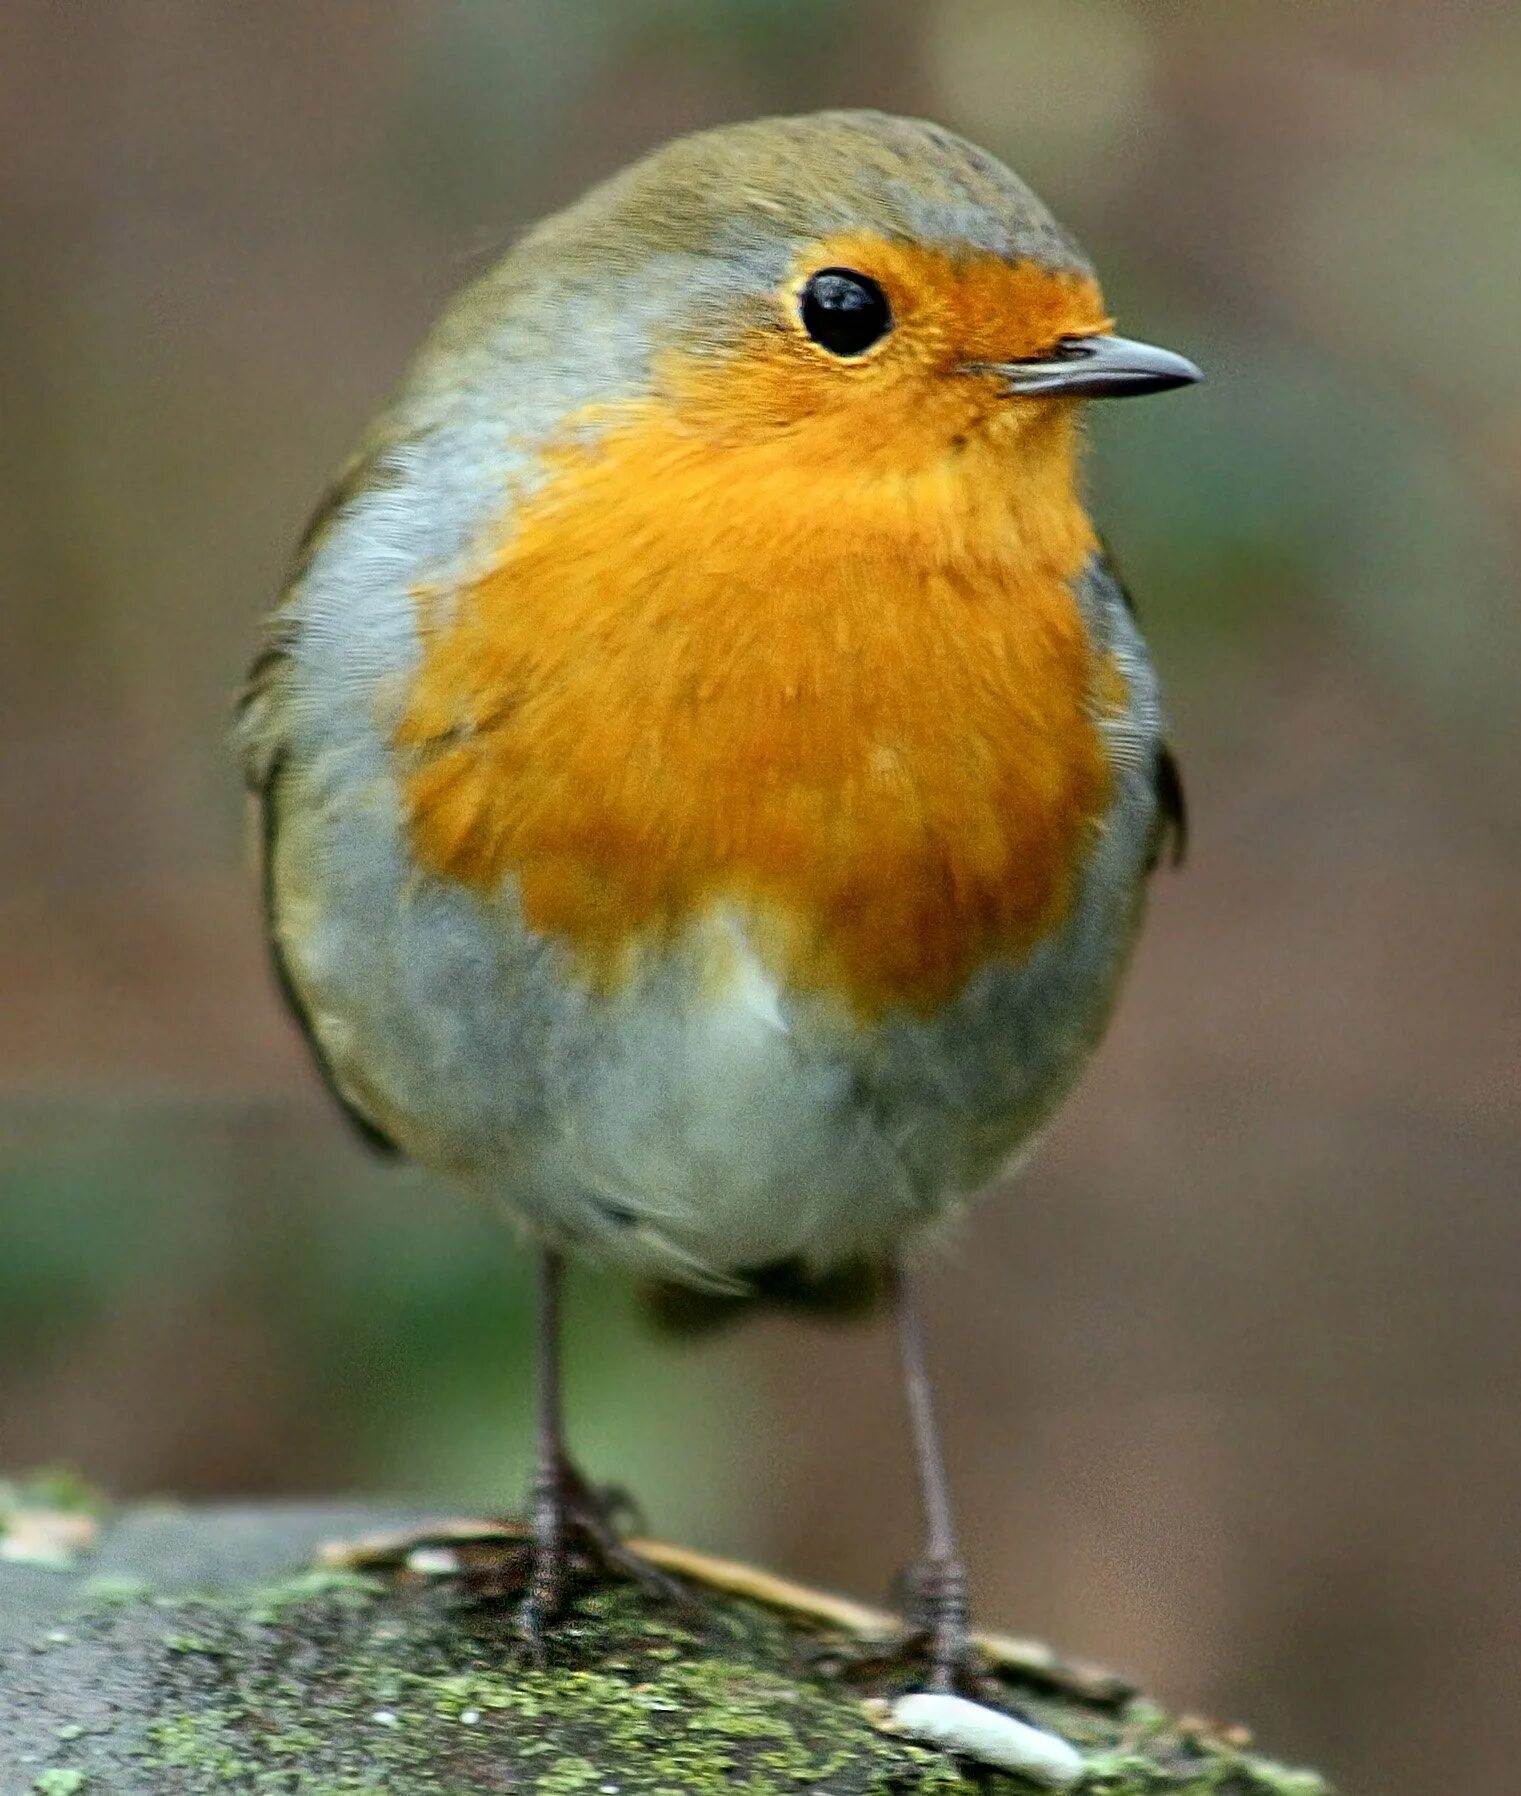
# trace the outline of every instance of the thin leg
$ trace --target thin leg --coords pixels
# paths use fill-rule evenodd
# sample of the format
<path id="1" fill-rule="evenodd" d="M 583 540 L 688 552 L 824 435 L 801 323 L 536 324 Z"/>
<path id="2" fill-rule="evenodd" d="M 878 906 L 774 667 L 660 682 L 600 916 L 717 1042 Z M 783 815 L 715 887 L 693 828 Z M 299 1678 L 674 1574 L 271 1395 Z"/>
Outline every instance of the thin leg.
<path id="1" fill-rule="evenodd" d="M 920 1488 L 925 1530 L 924 1553 L 912 1573 L 912 1601 L 918 1612 L 910 1617 L 928 1636 L 934 1689 L 951 1691 L 967 1679 L 975 1656 L 970 1637 L 966 1577 L 958 1546 L 932 1390 L 925 1357 L 922 1327 L 913 1285 L 900 1264 L 895 1270 L 891 1287 L 908 1413 Z"/>
<path id="2" fill-rule="evenodd" d="M 563 1600 L 566 1571 L 565 1525 L 567 1456 L 564 1437 L 560 1358 L 560 1318 L 563 1260 L 557 1249 L 542 1248 L 537 1261 L 537 1320 L 536 1375 L 537 1434 L 531 1509 L 533 1556 L 528 1586 L 519 1610 L 518 1627 L 534 1656 L 543 1657 L 545 1624 L 557 1614 Z"/>
<path id="3" fill-rule="evenodd" d="M 628 1501 L 617 1492 L 603 1492 L 592 1487 L 571 1462 L 565 1439 L 561 1377 L 560 1333 L 563 1257 L 556 1249 L 540 1249 L 537 1272 L 537 1439 L 531 1505 L 532 1558 L 527 1587 L 518 1611 L 518 1630 L 535 1659 L 545 1660 L 547 1631 L 563 1608 L 570 1567 L 571 1537 L 603 1568 L 639 1583 L 650 1594 L 692 1612 L 696 1605 L 682 1584 L 624 1547 L 612 1518 Z"/>

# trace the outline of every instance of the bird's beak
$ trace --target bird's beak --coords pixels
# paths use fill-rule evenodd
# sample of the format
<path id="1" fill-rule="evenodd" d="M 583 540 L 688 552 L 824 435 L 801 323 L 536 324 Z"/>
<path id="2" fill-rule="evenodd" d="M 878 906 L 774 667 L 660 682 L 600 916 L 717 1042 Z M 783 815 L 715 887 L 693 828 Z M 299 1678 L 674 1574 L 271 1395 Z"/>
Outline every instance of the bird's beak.
<path id="1" fill-rule="evenodd" d="M 1064 338 L 1050 357 L 1004 363 L 981 363 L 969 368 L 968 372 L 991 373 L 1004 378 L 1009 396 L 1052 395 L 1081 398 L 1112 398 L 1160 392 L 1201 381 L 1202 371 L 1188 359 L 1166 349 L 1111 335 Z"/>

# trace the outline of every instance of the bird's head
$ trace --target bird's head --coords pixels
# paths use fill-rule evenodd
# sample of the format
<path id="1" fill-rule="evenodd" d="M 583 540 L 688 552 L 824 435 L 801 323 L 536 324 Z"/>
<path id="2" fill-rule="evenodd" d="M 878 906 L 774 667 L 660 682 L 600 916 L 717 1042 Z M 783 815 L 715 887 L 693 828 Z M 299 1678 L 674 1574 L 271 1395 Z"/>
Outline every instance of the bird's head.
<path id="1" fill-rule="evenodd" d="M 651 154 L 532 232 L 468 302 L 479 336 L 490 341 L 504 321 L 559 369 L 560 417 L 593 434 L 656 412 L 703 450 L 719 477 L 761 477 L 773 463 L 827 499 L 832 487 L 869 486 L 877 477 L 934 476 L 969 451 L 990 450 L 1017 477 L 1019 457 L 1070 459 L 1076 400 L 1160 391 L 1200 377 L 1180 355 L 1116 337 L 1089 261 L 1028 188 L 994 159 L 936 125 L 863 112 L 839 112 L 729 126 L 678 140 Z"/>

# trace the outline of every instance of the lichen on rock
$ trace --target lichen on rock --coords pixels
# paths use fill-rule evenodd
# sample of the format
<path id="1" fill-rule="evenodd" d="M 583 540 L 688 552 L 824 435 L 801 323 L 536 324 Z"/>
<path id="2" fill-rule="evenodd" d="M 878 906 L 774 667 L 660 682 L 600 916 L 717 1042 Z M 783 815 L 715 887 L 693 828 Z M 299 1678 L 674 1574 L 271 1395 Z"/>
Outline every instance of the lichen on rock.
<path id="1" fill-rule="evenodd" d="M 514 1634 L 512 1602 L 457 1578 L 303 1571 L 317 1539 L 377 1522 L 370 1513 L 271 1509 L 130 1516 L 108 1530 L 95 1575 L 138 1580 L 139 1593 L 125 1600 L 92 1600 L 83 1576 L 0 1566 L 0 1788 L 128 1796 L 184 1796 L 241 1791 L 298 1796 L 474 1796 L 519 1789 L 592 1796 L 684 1796 L 722 1790 L 908 1796 L 1030 1791 L 1031 1786 L 879 1732 L 854 1685 L 817 1671 L 820 1632 L 746 1599 L 705 1591 L 699 1617 L 677 1617 L 621 1584 L 582 1591 L 543 1668 L 526 1663 Z M 1320 1781 L 1252 1758 L 1236 1742 L 1176 1726 L 1143 1698 L 1105 1704 L 1010 1677 L 1004 1698 L 1026 1720 L 1075 1742 L 1088 1763 L 1081 1789 L 1106 1796 L 1321 1796 Z M 51 1604 L 36 1579 L 54 1578 Z"/>

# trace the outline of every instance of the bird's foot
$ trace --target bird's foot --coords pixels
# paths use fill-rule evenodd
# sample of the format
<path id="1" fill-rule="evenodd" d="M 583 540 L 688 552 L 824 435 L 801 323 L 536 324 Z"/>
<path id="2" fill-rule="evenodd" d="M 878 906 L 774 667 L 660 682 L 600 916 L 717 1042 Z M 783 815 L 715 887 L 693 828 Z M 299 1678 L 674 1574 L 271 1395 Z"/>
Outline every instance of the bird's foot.
<path id="1" fill-rule="evenodd" d="M 825 1648 L 817 1657 L 820 1668 L 834 1675 L 852 1678 L 883 1677 L 928 1672 L 928 1689 L 986 1700 L 999 1696 L 1000 1688 L 987 1659 L 970 1633 L 965 1572 L 958 1560 L 925 1558 L 912 1565 L 899 1581 L 905 1625 L 898 1633 Z"/>
<path id="2" fill-rule="evenodd" d="M 929 1662 L 932 1689 L 945 1692 L 970 1693 L 980 1688 L 988 1676 L 986 1663 L 971 1636 L 966 1571 L 958 1558 L 925 1557 L 908 1568 L 901 1579 L 903 1605 L 911 1637 L 916 1635 Z"/>
<path id="3" fill-rule="evenodd" d="M 611 1575 L 637 1584 L 651 1597 L 690 1614 L 699 1610 L 696 1599 L 684 1584 L 630 1549 L 622 1540 L 617 1524 L 633 1507 L 625 1493 L 615 1488 L 592 1486 L 569 1461 L 562 1461 L 552 1474 L 537 1481 L 533 1495 L 527 1585 L 517 1610 L 517 1630 L 533 1660 L 545 1663 L 549 1633 L 566 1608 L 571 1582 L 577 1576 Z"/>
<path id="4" fill-rule="evenodd" d="M 327 1568 L 365 1572 L 399 1571 L 429 1577 L 458 1577 L 479 1600 L 493 1603 L 518 1593 L 517 1630 L 534 1659 L 542 1663 L 553 1626 L 564 1614 L 572 1584 L 611 1576 L 635 1583 L 649 1595 L 685 1613 L 699 1615 L 701 1606 L 687 1585 L 626 1545 L 620 1534 L 620 1522 L 637 1520 L 637 1508 L 621 1488 L 593 1486 L 569 1461 L 562 1461 L 554 1477 L 536 1482 L 530 1519 L 447 1521 L 355 1540 L 330 1542 L 321 1549 L 319 1563 Z"/>

